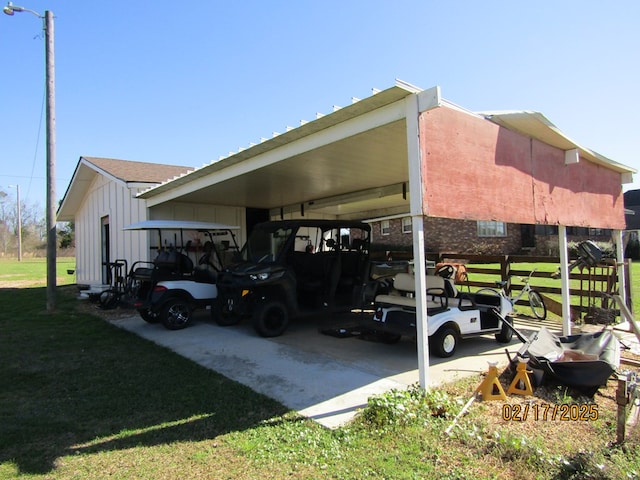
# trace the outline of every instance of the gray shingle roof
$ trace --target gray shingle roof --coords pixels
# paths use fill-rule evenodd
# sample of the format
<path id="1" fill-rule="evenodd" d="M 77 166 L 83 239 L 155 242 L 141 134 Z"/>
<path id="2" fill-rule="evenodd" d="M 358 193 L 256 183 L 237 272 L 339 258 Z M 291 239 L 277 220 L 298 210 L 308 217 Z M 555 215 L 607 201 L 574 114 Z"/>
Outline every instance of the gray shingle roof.
<path id="1" fill-rule="evenodd" d="M 188 172 L 194 169 L 193 167 L 170 165 L 105 158 L 87 157 L 81 157 L 89 163 L 123 181 L 128 182 L 160 183 Z"/>

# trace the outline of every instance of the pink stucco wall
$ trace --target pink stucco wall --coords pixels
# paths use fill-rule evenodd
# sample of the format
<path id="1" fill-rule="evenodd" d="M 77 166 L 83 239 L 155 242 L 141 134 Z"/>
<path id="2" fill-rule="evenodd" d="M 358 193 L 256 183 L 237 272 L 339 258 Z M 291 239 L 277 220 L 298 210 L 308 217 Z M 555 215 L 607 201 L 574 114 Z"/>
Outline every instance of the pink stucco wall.
<path id="1" fill-rule="evenodd" d="M 624 229 L 625 225 L 621 174 L 583 159 L 578 164 L 564 165 L 564 151 L 499 126 L 487 120 L 446 107 L 425 111 L 420 118 L 420 130 L 424 193 L 423 213 L 430 216 L 460 219 L 491 220 L 518 223 L 597 227 L 602 228 Z"/>

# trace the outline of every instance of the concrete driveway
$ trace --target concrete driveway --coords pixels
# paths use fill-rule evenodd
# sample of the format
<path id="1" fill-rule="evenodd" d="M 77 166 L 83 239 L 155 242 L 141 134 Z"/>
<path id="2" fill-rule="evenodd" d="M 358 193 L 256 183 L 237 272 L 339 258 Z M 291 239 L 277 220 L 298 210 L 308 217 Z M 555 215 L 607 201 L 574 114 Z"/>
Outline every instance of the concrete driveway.
<path id="1" fill-rule="evenodd" d="M 137 316 L 114 319 L 113 324 L 152 341 L 272 398 L 331 429 L 350 420 L 366 404 L 369 397 L 394 388 L 402 388 L 418 382 L 418 367 L 415 341 L 404 337 L 398 344 L 390 345 L 357 337 L 338 338 L 318 332 L 327 328 L 353 325 L 359 321 L 356 315 L 335 317 L 328 320 L 308 319 L 295 321 L 283 336 L 269 339 L 259 337 L 250 325 L 221 327 L 212 322 L 208 314 L 204 311 L 189 328 L 178 331 L 168 331 L 161 325 L 148 324 Z M 430 377 L 432 387 L 464 376 L 474 375 L 481 381 L 481 374 L 487 370 L 488 361 L 506 365 L 508 361 L 505 348 L 513 355 L 522 345 L 516 338 L 509 344 L 499 344 L 490 336 L 470 338 L 461 342 L 455 355 L 449 359 L 430 357 Z M 526 335 L 543 324 L 557 332 L 558 325 L 546 322 L 529 321 L 525 326 L 519 321 L 516 326 Z"/>

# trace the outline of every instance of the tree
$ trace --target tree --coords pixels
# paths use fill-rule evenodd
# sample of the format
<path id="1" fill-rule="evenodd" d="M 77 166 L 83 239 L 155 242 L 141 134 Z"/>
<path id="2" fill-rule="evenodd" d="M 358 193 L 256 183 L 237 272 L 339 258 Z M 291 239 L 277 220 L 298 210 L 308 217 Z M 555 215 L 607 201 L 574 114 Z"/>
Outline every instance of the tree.
<path id="1" fill-rule="evenodd" d="M 59 248 L 71 248 L 75 247 L 75 226 L 74 222 L 67 222 L 58 230 L 59 244 Z"/>
<path id="2" fill-rule="evenodd" d="M 27 204 L 21 197 L 21 222 L 22 246 L 23 252 L 34 252 L 41 251 L 45 241 L 46 227 L 43 211 L 37 204 Z M 18 232 L 17 231 L 18 216 L 16 199 L 0 188 L 0 255 L 4 255 L 17 253 Z"/>

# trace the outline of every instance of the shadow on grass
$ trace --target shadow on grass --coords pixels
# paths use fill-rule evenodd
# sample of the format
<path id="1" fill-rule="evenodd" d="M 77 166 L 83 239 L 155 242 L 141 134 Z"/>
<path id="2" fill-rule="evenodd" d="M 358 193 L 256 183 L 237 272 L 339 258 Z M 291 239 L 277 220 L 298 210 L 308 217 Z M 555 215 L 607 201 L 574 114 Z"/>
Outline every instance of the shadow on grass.
<path id="1" fill-rule="evenodd" d="M 0 353 L 0 463 L 14 462 L 21 473 L 42 474 L 53 470 L 57 459 L 66 455 L 208 439 L 233 431 L 243 430 L 289 411 L 280 404 L 170 351 L 111 325 L 91 315 L 77 312 L 73 286 L 59 289 L 56 313 L 45 313 L 45 289 L 0 289 Z"/>

